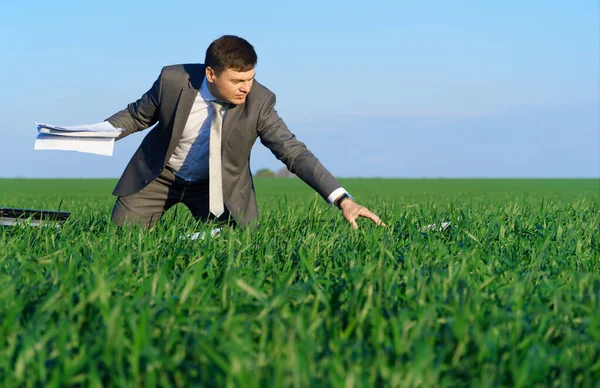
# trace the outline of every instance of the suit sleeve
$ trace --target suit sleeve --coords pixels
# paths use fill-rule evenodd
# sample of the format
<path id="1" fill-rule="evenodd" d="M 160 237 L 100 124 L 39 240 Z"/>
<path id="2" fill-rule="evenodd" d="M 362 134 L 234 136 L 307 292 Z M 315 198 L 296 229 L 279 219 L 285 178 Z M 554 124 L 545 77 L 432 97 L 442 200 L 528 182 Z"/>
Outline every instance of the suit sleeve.
<path id="1" fill-rule="evenodd" d="M 271 94 L 264 103 L 259 114 L 257 130 L 259 136 L 262 144 L 268 148 L 275 155 L 277 159 L 283 162 L 291 172 L 295 174 L 316 191 L 326 200 L 337 189 L 342 187 L 333 176 L 307 148 L 305 144 L 296 139 L 295 135 L 289 130 L 275 109 L 276 98 L 274 94 Z"/>
<path id="2" fill-rule="evenodd" d="M 145 93 L 136 101 L 128 104 L 126 108 L 118 112 L 106 119 L 113 127 L 121 128 L 124 130 L 116 140 L 121 139 L 135 132 L 146 129 L 155 124 L 158 120 L 158 107 L 160 103 L 163 75 L 163 70 L 150 89 Z"/>

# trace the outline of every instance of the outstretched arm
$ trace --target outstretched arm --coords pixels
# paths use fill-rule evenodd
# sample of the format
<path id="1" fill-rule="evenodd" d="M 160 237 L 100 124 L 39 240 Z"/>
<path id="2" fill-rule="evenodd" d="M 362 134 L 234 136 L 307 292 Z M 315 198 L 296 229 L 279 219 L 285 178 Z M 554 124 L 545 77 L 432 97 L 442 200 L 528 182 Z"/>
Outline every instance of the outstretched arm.
<path id="1" fill-rule="evenodd" d="M 270 94 L 265 101 L 260 111 L 258 121 L 257 132 L 263 145 L 270 149 L 277 159 L 283 162 L 291 172 L 295 174 L 316 191 L 326 200 L 328 200 L 328 196 L 342 186 L 302 142 L 296 139 L 295 135 L 289 130 L 284 122 L 279 116 L 275 108 L 276 99 L 274 94 Z"/>
<path id="2" fill-rule="evenodd" d="M 369 218 L 378 225 L 385 226 L 377 216 L 366 208 L 356 204 L 350 196 L 343 196 L 347 193 L 333 176 L 307 148 L 304 143 L 298 141 L 275 111 L 275 94 L 267 98 L 260 112 L 258 123 L 258 132 L 262 144 L 269 148 L 274 155 L 286 165 L 288 169 L 310 186 L 329 202 L 338 206 L 342 211 L 344 216 L 354 229 L 358 228 L 355 220 L 359 217 Z"/>

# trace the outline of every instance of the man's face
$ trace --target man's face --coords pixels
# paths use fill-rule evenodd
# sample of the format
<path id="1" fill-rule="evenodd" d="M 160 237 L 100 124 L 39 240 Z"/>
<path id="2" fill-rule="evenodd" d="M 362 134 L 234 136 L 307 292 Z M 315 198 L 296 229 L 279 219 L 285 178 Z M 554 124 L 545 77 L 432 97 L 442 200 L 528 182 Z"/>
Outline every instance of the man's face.
<path id="1" fill-rule="evenodd" d="M 236 71 L 228 68 L 221 73 L 217 75 L 211 67 L 206 67 L 206 75 L 209 90 L 214 97 L 218 99 L 227 101 L 233 104 L 238 105 L 243 103 L 251 89 L 255 75 L 255 70 L 253 69 L 242 72 Z"/>

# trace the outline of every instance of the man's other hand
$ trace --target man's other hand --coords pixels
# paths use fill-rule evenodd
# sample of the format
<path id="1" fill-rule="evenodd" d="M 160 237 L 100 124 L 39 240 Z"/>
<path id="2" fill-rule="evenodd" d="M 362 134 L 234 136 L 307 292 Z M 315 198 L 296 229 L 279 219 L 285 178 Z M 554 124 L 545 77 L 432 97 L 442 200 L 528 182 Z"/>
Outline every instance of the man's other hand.
<path id="1" fill-rule="evenodd" d="M 352 228 L 356 230 L 358 227 L 356 220 L 360 217 L 371 219 L 376 225 L 387 226 L 381 220 L 378 216 L 365 207 L 362 206 L 349 199 L 346 199 L 341 202 L 340 206 L 344 217 L 352 226 Z"/>

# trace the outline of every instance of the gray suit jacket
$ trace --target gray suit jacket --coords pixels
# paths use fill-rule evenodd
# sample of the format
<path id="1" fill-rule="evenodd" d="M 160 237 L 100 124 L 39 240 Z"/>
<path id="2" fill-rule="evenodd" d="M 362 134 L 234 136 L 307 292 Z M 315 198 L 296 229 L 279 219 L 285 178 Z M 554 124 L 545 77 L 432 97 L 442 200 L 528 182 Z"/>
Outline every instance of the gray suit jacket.
<path id="1" fill-rule="evenodd" d="M 244 103 L 229 109 L 224 119 L 222 137 L 223 194 L 226 207 L 238 224 L 242 226 L 258 219 L 258 210 L 249 161 L 251 150 L 258 136 L 265 146 L 295 174 L 326 199 L 329 194 L 341 186 L 312 153 L 289 130 L 275 110 L 276 95 L 255 80 L 253 86 Z M 124 196 L 136 193 L 157 177 L 165 167 L 180 139 L 194 101 L 205 75 L 205 66 L 201 64 L 185 64 L 164 67 L 155 83 L 141 98 L 107 119 L 113 126 L 125 129 L 118 139 L 157 124 L 148 134 L 129 162 L 112 195 Z"/>

